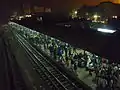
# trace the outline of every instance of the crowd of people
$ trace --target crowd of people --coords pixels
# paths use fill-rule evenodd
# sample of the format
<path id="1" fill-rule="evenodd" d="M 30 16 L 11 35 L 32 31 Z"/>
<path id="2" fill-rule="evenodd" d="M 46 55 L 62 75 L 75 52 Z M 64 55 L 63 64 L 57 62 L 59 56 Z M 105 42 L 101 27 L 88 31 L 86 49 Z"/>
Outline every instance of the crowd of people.
<path id="1" fill-rule="evenodd" d="M 92 77 L 93 72 L 96 75 L 94 81 L 97 85 L 98 88 L 108 88 L 113 89 L 119 87 L 118 83 L 119 85 L 120 72 L 119 68 L 120 68 L 119 64 L 114 64 L 116 63 L 109 64 L 108 60 L 95 55 L 89 52 L 79 49 L 73 47 L 67 43 L 61 42 L 61 41 L 50 37 L 42 34 L 41 35 L 37 34 L 34 38 L 29 38 L 29 40 L 33 42 L 34 40 L 34 44 L 40 47 L 41 48 L 48 54 L 55 60 L 62 65 L 72 71 L 77 75 L 78 72 L 77 71 L 78 68 L 86 68 L 86 72 L 87 70 Z"/>
<path id="2" fill-rule="evenodd" d="M 106 90 L 110 90 L 112 89 L 119 88 L 120 90 L 120 65 L 116 63 L 109 64 L 109 61 L 106 59 L 100 57 L 87 51 L 81 49 L 75 48 L 70 45 L 69 44 L 53 38 L 43 34 L 39 33 L 35 31 L 27 31 L 23 30 L 18 32 L 27 39 L 29 39 L 27 40 L 40 48 L 44 48 L 42 49 L 55 60 L 59 63 L 73 72 L 77 75 L 78 74 L 77 69 L 80 68 L 85 68 L 87 72 L 88 71 L 91 77 L 94 72 L 95 74 L 94 82 L 96 83 L 98 89 L 100 88 L 100 90 L 101 90 L 101 88 L 110 88 Z"/>

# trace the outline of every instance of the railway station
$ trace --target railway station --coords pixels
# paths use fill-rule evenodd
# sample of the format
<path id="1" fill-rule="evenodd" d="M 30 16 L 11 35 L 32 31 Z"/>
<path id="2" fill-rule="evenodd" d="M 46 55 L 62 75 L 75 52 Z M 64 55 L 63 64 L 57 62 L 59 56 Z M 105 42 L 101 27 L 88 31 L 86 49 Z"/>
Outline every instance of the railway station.
<path id="1" fill-rule="evenodd" d="M 54 67 L 56 63 L 56 65 L 61 69 L 59 70 L 67 70 L 68 74 L 72 73 L 71 74 L 77 81 L 78 82 L 82 85 L 86 87 L 81 89 L 81 86 L 78 90 L 82 90 L 82 89 L 87 90 L 88 88 L 95 89 L 93 88 L 98 88 L 99 76 L 101 76 L 103 72 L 109 70 L 106 68 L 110 65 L 109 60 L 92 53 L 89 53 L 91 52 L 79 48 L 75 48 L 75 47 L 67 43 L 50 36 L 43 34 L 31 29 L 25 27 L 12 22 L 10 23 L 9 24 L 11 29 L 16 31 L 13 31 L 14 34 L 19 41 L 19 42 L 24 48 L 24 49 L 28 50 L 27 53 L 30 52 L 29 55 L 29 57 L 39 61 L 39 63 L 39 64 L 35 62 L 32 62 L 36 69 L 38 69 L 39 68 L 35 66 L 38 64 L 42 69 L 42 65 L 44 68 L 42 72 L 45 70 L 45 69 L 49 71 L 49 74 L 51 71 L 54 76 L 58 75 L 58 77 L 62 77 L 60 79 L 64 78 L 54 70 L 56 67 Z M 61 88 L 72 88 L 79 87 L 79 85 L 75 82 L 71 80 L 72 84 L 73 82 L 73 86 L 74 87 L 69 87 L 68 82 L 70 82 L 68 79 L 67 83 L 66 81 L 63 80 L 64 82 L 60 81 L 61 82 L 60 86 L 63 82 L 64 87 L 61 86 Z M 55 62 L 51 64 L 49 62 L 42 55 L 43 59 L 41 57 L 40 62 L 39 60 L 40 56 L 39 57 L 39 52 L 43 53 L 45 56 L 46 57 L 50 58 L 52 62 Z M 118 70 L 119 70 L 119 64 L 113 63 L 112 66 Z M 49 63 L 51 66 L 53 65 L 54 69 L 52 68 L 50 68 Z M 89 85 L 87 89 L 84 89 L 88 86 L 85 85 Z M 118 82 L 117 82 L 118 88 L 119 86 Z M 56 88 L 57 88 L 56 84 L 55 87 Z M 66 83 L 66 85 L 65 85 L 65 81 Z M 47 62 L 48 64 L 45 63 Z M 40 71 L 39 73 L 41 73 Z M 71 84 L 69 85 L 71 86 Z M 33 49 L 30 49 L 31 48 Z"/>

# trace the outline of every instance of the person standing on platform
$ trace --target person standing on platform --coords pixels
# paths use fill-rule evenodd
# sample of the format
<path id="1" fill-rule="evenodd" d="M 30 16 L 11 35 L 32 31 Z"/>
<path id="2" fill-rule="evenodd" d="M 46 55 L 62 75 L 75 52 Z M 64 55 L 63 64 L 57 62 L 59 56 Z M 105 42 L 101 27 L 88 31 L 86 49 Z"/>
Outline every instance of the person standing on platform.
<path id="1" fill-rule="evenodd" d="M 74 61 L 72 57 L 71 59 L 71 65 L 75 64 L 74 63 Z"/>
<path id="2" fill-rule="evenodd" d="M 73 72 L 74 68 L 74 63 L 75 63 L 72 57 L 70 57 L 71 63 L 70 62 L 70 67 L 72 70 Z"/>
<path id="3" fill-rule="evenodd" d="M 54 52 L 54 48 L 51 44 L 49 47 L 50 52 L 50 56 L 52 56 L 53 58 L 54 54 L 53 56 Z"/>
<path id="4" fill-rule="evenodd" d="M 49 47 L 50 42 L 51 44 L 50 39 L 48 36 L 46 39 L 46 44 L 47 50 Z"/>
<path id="5" fill-rule="evenodd" d="M 67 45 L 64 45 L 65 54 L 65 58 L 69 57 L 68 56 L 68 50 Z"/>
<path id="6" fill-rule="evenodd" d="M 66 59 L 66 65 L 69 69 L 69 61 L 67 56 Z"/>
<path id="7" fill-rule="evenodd" d="M 76 48 L 73 47 L 73 53 L 76 53 Z"/>
<path id="8" fill-rule="evenodd" d="M 53 55 L 54 53 L 54 59 L 57 60 L 57 46 L 55 44 Z"/>
<path id="9" fill-rule="evenodd" d="M 89 69 L 89 75 L 92 76 L 92 71 L 93 70 Z"/>
<path id="10" fill-rule="evenodd" d="M 109 66 L 107 72 L 107 76 L 106 80 L 107 78 L 108 87 L 110 87 L 111 77 L 112 68 L 113 67 Z"/>
<path id="11" fill-rule="evenodd" d="M 39 41 L 39 37 L 37 35 L 35 38 L 35 42 L 38 47 Z"/>
<path id="12" fill-rule="evenodd" d="M 68 51 L 69 56 L 70 58 L 72 54 L 72 50 L 71 47 L 68 47 L 69 53 Z"/>
<path id="13" fill-rule="evenodd" d="M 77 75 L 77 70 L 78 66 L 76 62 L 74 64 L 74 70 Z"/>
<path id="14" fill-rule="evenodd" d="M 61 47 L 59 45 L 58 49 L 58 53 L 57 51 L 59 60 L 62 60 L 63 58 L 62 53 L 63 55 L 63 51 Z"/>
<path id="15" fill-rule="evenodd" d="M 46 43 L 44 38 L 43 42 L 44 50 L 46 50 Z"/>

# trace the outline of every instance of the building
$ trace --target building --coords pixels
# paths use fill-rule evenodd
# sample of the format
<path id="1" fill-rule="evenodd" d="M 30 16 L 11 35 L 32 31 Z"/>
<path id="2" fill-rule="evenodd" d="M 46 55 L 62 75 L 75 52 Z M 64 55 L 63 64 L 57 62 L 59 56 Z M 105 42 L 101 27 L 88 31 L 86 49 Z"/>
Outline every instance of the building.
<path id="1" fill-rule="evenodd" d="M 118 4 L 110 2 L 103 2 L 98 5 L 94 6 L 84 6 L 78 9 L 78 16 L 81 17 L 86 17 L 84 18 L 88 17 L 87 18 L 89 17 L 90 18 L 96 14 L 102 17 L 101 18 L 101 19 L 110 18 L 112 18 L 114 16 L 120 16 L 120 11 L 119 13 L 120 5 L 120 4 Z"/>
<path id="2" fill-rule="evenodd" d="M 23 13 L 26 14 L 31 14 L 32 12 L 30 4 L 23 4 Z"/>

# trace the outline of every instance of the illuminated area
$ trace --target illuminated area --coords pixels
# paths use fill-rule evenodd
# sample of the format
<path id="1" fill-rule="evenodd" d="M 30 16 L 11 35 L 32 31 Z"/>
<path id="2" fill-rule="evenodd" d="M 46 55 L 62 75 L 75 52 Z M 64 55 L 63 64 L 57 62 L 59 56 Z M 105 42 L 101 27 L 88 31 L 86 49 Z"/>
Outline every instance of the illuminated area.
<path id="1" fill-rule="evenodd" d="M 30 56 L 38 57 L 38 59 L 36 58 L 33 60 L 38 60 L 35 63 L 38 61 L 39 62 L 44 62 L 44 59 L 41 59 L 41 56 L 40 58 L 36 55 L 38 51 L 34 51 L 36 53 L 32 53 L 35 49 L 34 50 L 34 45 L 35 47 L 39 47 L 41 51 L 45 53 L 48 56 L 54 59 L 58 64 L 62 64 L 63 67 L 72 69 L 75 70 L 70 72 L 79 75 L 83 75 L 83 79 L 85 75 L 86 76 L 90 75 L 94 78 L 90 81 L 89 78 L 91 78 L 90 77 L 85 80 L 84 83 L 87 84 L 86 81 L 88 82 L 89 79 L 89 83 L 90 82 L 89 85 L 94 85 L 92 84 L 94 83 L 90 84 L 96 77 L 96 75 L 102 75 L 98 77 L 102 77 L 104 78 L 109 76 L 107 75 L 106 77 L 106 72 L 111 71 L 111 68 L 109 71 L 109 60 L 106 59 L 94 54 L 82 49 L 73 47 L 73 46 L 69 44 L 59 40 L 43 34 L 34 30 L 28 28 L 18 24 L 11 22 L 9 22 L 9 25 L 14 34 L 16 34 L 16 38 L 19 40 L 21 45 L 23 44 L 26 48 L 24 49 L 27 49 L 31 52 Z M 107 32 L 111 33 L 115 32 L 115 30 L 111 30 L 99 28 L 98 30 L 103 32 Z M 114 66 L 116 67 L 111 67 L 112 68 L 114 69 L 115 68 L 116 72 L 118 72 L 118 70 L 120 67 L 120 65 L 117 70 L 116 68 L 118 67 Z M 48 68 L 48 70 L 46 71 L 51 70 L 51 66 L 50 69 L 48 67 L 48 63 L 47 66 L 44 66 Z M 77 69 L 81 69 L 82 67 L 82 70 L 81 71 L 77 71 Z M 99 73 L 99 70 L 100 72 L 102 67 L 102 70 L 106 70 Z M 77 61 L 77 65 L 80 65 L 75 68 L 75 67 Z M 110 63 L 110 66 L 111 66 L 116 65 L 114 63 L 111 65 Z M 71 61 L 69 60 L 68 59 L 68 58 L 72 58 Z M 66 53 L 65 51 L 69 50 L 70 51 Z M 71 63 L 72 60 L 74 60 L 76 61 Z M 104 73 L 102 72 L 105 72 L 105 76 L 103 76 Z M 71 54 L 74 54 L 73 57 Z M 78 63 L 77 60 L 80 60 Z M 108 75 L 112 75 L 111 73 Z M 82 79 L 78 77 L 80 80 Z M 107 46 L 109 45 L 108 43 Z M 36 71 L 38 68 L 37 66 L 37 68 Z M 95 71 L 96 70 L 97 70 L 97 72 Z M 76 90 L 78 89 L 73 89 Z M 90 90 L 92 89 L 87 89 Z M 30 45 L 31 43 L 31 47 Z M 55 46 L 55 50 L 54 48 Z M 68 54 L 69 52 L 70 54 Z M 48 58 L 47 61 L 48 62 Z M 84 72 L 83 70 L 84 68 Z M 93 73 L 95 72 L 97 73 Z M 101 88 L 100 90 L 102 90 Z M 99 40 L 100 42 L 100 39 Z M 45 41 L 46 40 L 48 41 Z M 53 51 L 54 50 L 56 51 Z M 51 59 L 50 60 L 51 62 Z M 43 61 L 40 61 L 41 60 Z M 85 73 L 87 74 L 84 74 Z M 58 74 L 57 75 L 58 77 Z"/>
<path id="2" fill-rule="evenodd" d="M 115 3 L 120 4 L 120 0 L 111 0 Z"/>
<path id="3" fill-rule="evenodd" d="M 20 20 L 24 18 L 24 16 L 18 16 L 18 20 Z"/>
<path id="4" fill-rule="evenodd" d="M 96 14 L 92 16 L 94 17 L 93 18 L 94 20 L 92 21 L 96 22 L 99 20 L 97 19 L 101 17 L 100 16 Z"/>
<path id="5" fill-rule="evenodd" d="M 112 30 L 108 29 L 98 28 L 97 31 L 107 33 L 112 33 L 116 32 L 116 30 Z"/>
<path id="6" fill-rule="evenodd" d="M 72 18 L 76 18 L 78 13 L 76 9 L 72 10 L 72 12 L 70 14 L 70 15 Z"/>
<path id="7" fill-rule="evenodd" d="M 77 11 L 73 12 L 76 14 L 77 14 Z"/>
<path id="8" fill-rule="evenodd" d="M 114 16 L 112 17 L 117 19 L 117 16 Z"/>
<path id="9" fill-rule="evenodd" d="M 92 17 L 96 18 L 99 16 L 95 15 Z"/>
<path id="10" fill-rule="evenodd" d="M 25 17 L 31 17 L 31 15 L 25 15 Z"/>

